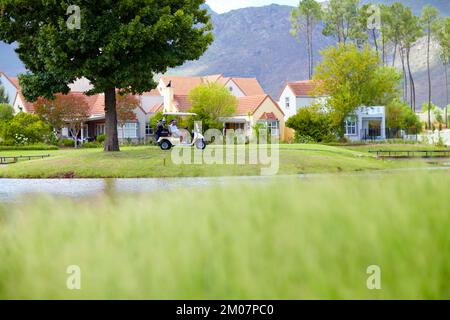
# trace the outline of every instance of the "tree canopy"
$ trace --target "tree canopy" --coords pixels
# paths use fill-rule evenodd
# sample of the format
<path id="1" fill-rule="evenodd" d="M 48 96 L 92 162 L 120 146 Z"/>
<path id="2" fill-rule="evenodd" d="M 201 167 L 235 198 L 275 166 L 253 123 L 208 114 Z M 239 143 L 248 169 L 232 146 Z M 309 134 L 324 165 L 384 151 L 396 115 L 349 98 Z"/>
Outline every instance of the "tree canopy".
<path id="1" fill-rule="evenodd" d="M 75 142 L 75 148 L 77 145 L 77 137 L 83 124 L 88 120 L 90 107 L 87 103 L 85 97 L 82 95 L 64 95 L 58 94 L 52 99 L 39 98 L 35 104 L 36 115 L 38 115 L 51 125 L 58 131 L 65 126 L 70 130 Z"/>
<path id="2" fill-rule="evenodd" d="M 326 36 L 334 36 L 339 43 L 346 43 L 350 41 L 356 41 L 362 39 L 366 39 L 367 37 L 363 30 L 364 29 L 360 22 L 361 22 L 359 14 L 359 0 L 330 0 L 323 16 L 325 25 L 322 33 Z"/>
<path id="3" fill-rule="evenodd" d="M 189 92 L 189 98 L 192 103 L 192 107 L 191 111 L 198 115 L 197 119 L 202 121 L 206 131 L 208 128 L 221 128 L 218 119 L 221 117 L 231 116 L 236 111 L 238 100 L 222 85 L 215 83 L 211 83 L 198 86 Z"/>
<path id="4" fill-rule="evenodd" d="M 390 101 L 397 96 L 400 76 L 396 70 L 390 67 L 380 66 L 380 59 L 378 55 L 367 46 L 361 50 L 354 44 L 341 44 L 336 47 L 330 47 L 322 51 L 323 61 L 318 64 L 314 78 L 317 82 L 316 94 L 329 96 L 327 103 L 332 111 L 333 122 L 338 129 L 340 134 L 343 135 L 344 122 L 348 115 L 361 106 L 385 105 Z"/>
<path id="5" fill-rule="evenodd" d="M 102 0 L 75 0 L 68 2 L 64 0 L 42 1 L 2 0 L 0 4 L 0 39 L 9 43 L 18 42 L 17 53 L 29 72 L 19 77 L 25 98 L 34 102 L 40 95 L 50 99 L 54 93 L 67 93 L 69 89 L 68 85 L 80 77 L 85 77 L 92 83 L 93 87 L 89 94 L 105 92 L 106 132 L 105 151 L 118 151 L 116 102 L 115 97 L 116 88 L 123 92 L 142 93 L 155 87 L 154 74 L 166 72 L 167 68 L 179 66 L 187 60 L 193 60 L 200 57 L 212 41 L 210 18 L 207 10 L 200 8 L 205 0 L 120 0 L 116 1 Z M 69 29 L 67 22 L 76 19 L 77 8 L 79 8 L 79 30 L 76 26 Z"/>

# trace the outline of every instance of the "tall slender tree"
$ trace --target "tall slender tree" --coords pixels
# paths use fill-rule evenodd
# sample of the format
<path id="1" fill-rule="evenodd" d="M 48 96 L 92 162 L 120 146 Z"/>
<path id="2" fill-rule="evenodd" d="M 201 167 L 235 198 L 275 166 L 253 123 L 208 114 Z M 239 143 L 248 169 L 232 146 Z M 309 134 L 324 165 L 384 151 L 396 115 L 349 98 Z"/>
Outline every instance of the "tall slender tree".
<path id="1" fill-rule="evenodd" d="M 210 16 L 207 10 L 202 8 L 205 0 L 115 0 L 73 0 L 69 2 L 65 0 L 39 1 L 0 0 L 0 39 L 9 43 L 18 42 L 17 54 L 30 72 L 20 76 L 20 81 L 25 97 L 31 102 L 42 96 L 49 98 L 56 93 L 68 93 L 70 84 L 79 78 L 86 77 L 94 87 L 87 94 L 104 93 L 105 101 L 106 134 L 105 151 L 119 151 L 117 132 L 116 89 L 123 93 L 139 94 L 155 87 L 154 74 L 163 73 L 169 68 L 179 66 L 187 60 L 197 60 L 205 51 L 213 39 L 211 32 Z"/>
<path id="2" fill-rule="evenodd" d="M 359 0 L 330 0 L 324 12 L 323 18 L 325 25 L 323 31 L 322 31 L 325 36 L 334 36 L 339 43 L 356 42 L 363 40 L 367 38 L 360 23 L 359 14 Z"/>
<path id="3" fill-rule="evenodd" d="M 449 90 L 448 71 L 450 64 L 450 17 L 440 19 L 438 26 L 437 33 L 437 38 L 440 48 L 440 52 L 439 56 L 444 68 L 443 67 L 444 72 L 445 84 L 446 97 L 445 116 L 446 127 L 449 128 L 448 117 L 448 107 L 450 102 L 449 99 Z"/>
<path id="4" fill-rule="evenodd" d="M 300 38 L 300 34 L 302 30 L 306 29 L 306 37 L 308 57 L 308 73 L 309 79 L 312 79 L 313 70 L 314 66 L 313 45 L 313 39 L 314 31 L 315 27 L 320 20 L 322 15 L 322 11 L 321 6 L 316 0 L 300 0 L 298 7 L 294 8 L 291 13 L 290 21 L 292 26 L 291 33 L 294 36 L 298 39 Z"/>
<path id="5" fill-rule="evenodd" d="M 439 20 L 439 10 L 432 6 L 428 5 L 423 7 L 421 16 L 420 21 L 425 32 L 427 37 L 427 64 L 428 86 L 428 128 L 431 128 L 431 111 L 432 89 L 431 75 L 430 62 L 430 50 L 432 35 L 433 37 L 437 30 L 437 24 Z"/>
<path id="6" fill-rule="evenodd" d="M 416 99 L 415 84 L 410 62 L 411 50 L 415 45 L 417 41 L 423 34 L 423 32 L 420 23 L 419 17 L 414 15 L 409 7 L 404 7 L 400 14 L 400 21 L 397 22 L 400 24 L 400 49 L 402 53 L 403 60 L 407 59 L 406 60 L 406 65 L 408 73 L 409 83 L 410 106 L 415 112 L 416 108 Z M 402 63 L 405 64 L 404 60 Z"/>

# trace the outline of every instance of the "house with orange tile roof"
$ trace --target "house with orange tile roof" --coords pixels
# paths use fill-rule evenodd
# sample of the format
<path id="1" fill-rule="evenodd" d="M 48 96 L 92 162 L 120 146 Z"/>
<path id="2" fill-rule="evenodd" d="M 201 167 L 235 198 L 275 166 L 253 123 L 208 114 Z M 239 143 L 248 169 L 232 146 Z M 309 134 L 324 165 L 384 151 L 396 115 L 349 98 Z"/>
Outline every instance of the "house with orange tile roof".
<path id="1" fill-rule="evenodd" d="M 345 122 L 345 134 L 347 138 L 353 141 L 370 140 L 383 140 L 387 137 L 385 133 L 386 121 L 385 106 L 360 106 Z M 278 102 L 285 115 L 285 121 L 294 115 L 301 109 L 309 106 L 317 102 L 323 105 L 328 97 L 325 95 L 319 95 L 315 93 L 317 82 L 312 80 L 304 80 L 302 81 L 287 82 L 283 88 Z M 286 128 L 286 137 L 289 139 L 295 135 L 293 129 Z"/>
<path id="2" fill-rule="evenodd" d="M 285 120 L 289 119 L 289 118 L 297 113 L 299 109 L 309 106 L 313 103 L 319 101 L 324 100 L 325 96 L 318 95 L 314 93 L 317 84 L 312 80 L 305 80 L 303 81 L 299 81 L 287 82 L 284 86 L 278 99 L 278 103 L 285 115 Z"/>
<path id="3" fill-rule="evenodd" d="M 238 100 L 237 112 L 231 117 L 221 119 L 224 124 L 224 129 L 242 130 L 248 137 L 252 132 L 252 128 L 258 123 L 263 125 L 269 129 L 272 135 L 276 135 L 283 139 L 285 127 L 284 120 L 284 113 L 278 105 L 270 96 L 266 94 L 256 78 L 228 77 L 221 75 L 211 75 L 207 76 L 188 77 L 174 76 L 161 76 L 157 88 L 136 97 L 141 104 L 135 111 L 136 119 L 126 123 L 122 133 L 122 128 L 118 128 L 119 132 L 119 138 L 124 137 L 127 141 L 140 142 L 150 139 L 153 135 L 153 131 L 149 124 L 150 119 L 156 112 L 187 112 L 193 107 L 188 97 L 191 90 L 199 85 L 211 83 L 218 83 L 226 87 Z M 71 91 L 68 95 L 83 95 L 90 107 L 90 117 L 79 134 L 81 139 L 93 139 L 97 136 L 105 133 L 104 94 L 99 94 L 87 96 L 83 93 L 93 88 L 86 79 L 80 79 L 70 85 Z M 17 80 L 0 73 L 4 79 L 12 96 L 14 96 L 12 104 L 17 112 L 34 112 L 33 104 L 26 101 L 22 94 L 21 89 Z M 69 136 L 68 130 L 63 130 L 63 135 Z"/>
<path id="4" fill-rule="evenodd" d="M 230 117 L 218 119 L 224 123 L 224 129 L 242 130 L 246 136 L 250 135 L 255 125 L 260 124 L 268 128 L 270 133 L 277 136 L 283 140 L 285 128 L 284 113 L 275 101 L 270 96 L 266 94 L 256 78 L 226 77 L 222 75 L 211 75 L 213 76 L 195 77 L 167 76 L 161 77 L 157 89 L 163 97 L 163 101 L 155 104 L 151 110 L 153 112 L 187 112 L 193 107 L 188 98 L 189 92 L 196 87 L 203 84 L 214 83 L 218 83 L 224 86 L 237 98 L 238 102 L 236 113 Z"/>

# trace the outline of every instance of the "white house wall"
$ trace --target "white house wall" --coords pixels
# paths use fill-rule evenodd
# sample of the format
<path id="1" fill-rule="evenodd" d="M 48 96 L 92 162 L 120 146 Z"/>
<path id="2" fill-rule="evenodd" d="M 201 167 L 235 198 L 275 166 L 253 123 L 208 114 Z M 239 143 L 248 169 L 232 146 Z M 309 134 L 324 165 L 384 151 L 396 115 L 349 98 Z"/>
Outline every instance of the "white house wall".
<path id="1" fill-rule="evenodd" d="M 290 88 L 290 87 L 286 86 L 281 95 L 278 103 L 285 115 L 285 120 L 289 119 L 291 117 L 297 113 L 297 104 L 298 102 L 295 95 Z M 286 99 L 287 98 L 289 98 L 290 105 L 287 108 Z"/>
<path id="2" fill-rule="evenodd" d="M 234 96 L 240 98 L 238 97 L 243 97 L 246 95 L 242 91 L 232 79 L 226 83 L 225 88 L 230 91 L 230 93 L 234 95 Z"/>
<path id="3" fill-rule="evenodd" d="M 4 74 L 0 73 L 0 85 L 4 87 L 5 91 L 8 96 L 9 102 L 7 103 L 13 106 L 17 94 L 17 90 L 16 88 Z"/>

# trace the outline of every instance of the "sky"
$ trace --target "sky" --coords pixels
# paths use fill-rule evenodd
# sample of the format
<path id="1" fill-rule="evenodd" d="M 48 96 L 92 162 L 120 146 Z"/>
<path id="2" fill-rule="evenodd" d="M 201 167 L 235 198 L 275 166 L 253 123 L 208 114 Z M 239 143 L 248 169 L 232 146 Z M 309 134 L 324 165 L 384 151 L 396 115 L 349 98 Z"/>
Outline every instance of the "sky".
<path id="1" fill-rule="evenodd" d="M 270 4 L 274 3 L 278 4 L 296 6 L 299 2 L 299 0 L 207 0 L 206 2 L 215 12 L 220 13 L 226 12 L 231 10 L 245 7 L 260 6 L 270 5 Z"/>

